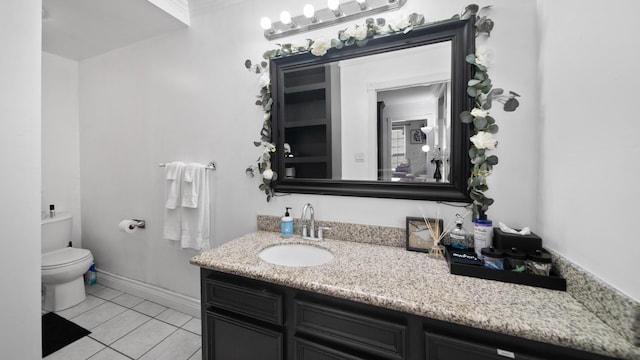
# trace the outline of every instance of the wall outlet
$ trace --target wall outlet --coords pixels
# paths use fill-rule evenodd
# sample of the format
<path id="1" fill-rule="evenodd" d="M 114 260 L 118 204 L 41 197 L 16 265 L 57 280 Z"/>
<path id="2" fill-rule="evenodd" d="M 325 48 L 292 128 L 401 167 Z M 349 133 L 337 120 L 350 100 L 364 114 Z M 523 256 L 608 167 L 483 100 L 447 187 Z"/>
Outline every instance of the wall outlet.
<path id="1" fill-rule="evenodd" d="M 356 163 L 357 162 L 364 162 L 365 160 L 365 154 L 361 152 L 359 153 L 355 153 L 354 155 Z"/>

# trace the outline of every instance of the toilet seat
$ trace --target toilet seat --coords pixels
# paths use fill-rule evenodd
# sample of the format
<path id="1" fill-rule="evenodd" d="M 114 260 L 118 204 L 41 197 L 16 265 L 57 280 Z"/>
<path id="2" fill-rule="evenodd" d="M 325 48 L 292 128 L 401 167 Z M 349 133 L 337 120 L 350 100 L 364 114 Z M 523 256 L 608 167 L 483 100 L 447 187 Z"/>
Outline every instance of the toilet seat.
<path id="1" fill-rule="evenodd" d="M 83 262 L 92 257 L 92 255 L 90 251 L 86 249 L 75 248 L 71 247 L 67 247 L 42 254 L 42 261 L 41 270 L 52 270 L 77 264 Z"/>

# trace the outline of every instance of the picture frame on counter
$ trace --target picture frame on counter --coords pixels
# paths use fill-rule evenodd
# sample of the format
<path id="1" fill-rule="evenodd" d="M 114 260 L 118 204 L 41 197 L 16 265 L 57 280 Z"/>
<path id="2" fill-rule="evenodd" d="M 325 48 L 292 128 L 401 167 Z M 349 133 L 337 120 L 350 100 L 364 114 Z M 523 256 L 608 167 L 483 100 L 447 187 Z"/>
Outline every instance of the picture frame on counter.
<path id="1" fill-rule="evenodd" d="M 428 253 L 434 245 L 434 237 L 432 231 L 435 233 L 435 238 L 439 237 L 439 232 L 443 232 L 443 220 L 441 219 L 429 218 L 425 219 L 429 222 L 428 226 L 423 217 L 406 217 L 406 250 L 411 251 L 424 252 Z"/>

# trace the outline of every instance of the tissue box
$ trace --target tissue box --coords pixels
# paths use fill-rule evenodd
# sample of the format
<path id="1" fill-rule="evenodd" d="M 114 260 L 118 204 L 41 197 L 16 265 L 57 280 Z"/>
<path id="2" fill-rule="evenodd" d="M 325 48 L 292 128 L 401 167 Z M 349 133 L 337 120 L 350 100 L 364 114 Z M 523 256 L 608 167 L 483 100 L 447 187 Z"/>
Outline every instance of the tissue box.
<path id="1" fill-rule="evenodd" d="M 542 249 L 542 239 L 532 232 L 531 234 L 527 235 L 512 234 L 504 232 L 499 228 L 494 228 L 493 241 L 493 246 L 498 249 L 510 249 L 514 247 L 518 248 L 520 250 L 526 251 Z"/>

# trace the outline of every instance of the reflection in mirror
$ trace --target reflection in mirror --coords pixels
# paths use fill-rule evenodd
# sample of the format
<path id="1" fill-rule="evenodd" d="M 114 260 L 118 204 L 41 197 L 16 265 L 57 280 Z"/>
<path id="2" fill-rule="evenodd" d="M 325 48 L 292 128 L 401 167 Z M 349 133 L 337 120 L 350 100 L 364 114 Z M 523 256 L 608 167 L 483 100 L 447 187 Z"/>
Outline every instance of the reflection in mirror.
<path id="1" fill-rule="evenodd" d="M 472 107 L 472 100 L 466 93 L 467 83 L 472 74 L 471 65 L 464 60 L 467 55 L 474 53 L 473 23 L 452 19 L 425 26 L 407 33 L 371 39 L 363 48 L 353 47 L 328 52 L 324 57 L 302 54 L 271 59 L 270 70 L 273 103 L 271 130 L 277 150 L 271 164 L 281 176 L 274 183 L 274 189 L 279 192 L 346 195 L 454 201 L 468 201 L 467 179 L 470 169 L 468 154 L 470 127 L 458 120 L 461 112 Z"/>
<path id="2" fill-rule="evenodd" d="M 450 137 L 450 118 L 447 114 L 448 82 L 442 82 L 429 85 L 412 87 L 378 92 L 378 180 L 387 181 L 414 182 L 448 182 L 449 167 L 448 156 Z"/>
<path id="3" fill-rule="evenodd" d="M 447 152 L 451 137 L 450 126 L 450 113 L 451 41 L 437 43 L 359 58 L 339 62 L 341 105 L 340 115 L 341 120 L 342 180 L 360 180 L 434 182 L 448 178 L 442 174 L 443 155 Z"/>
<path id="4" fill-rule="evenodd" d="M 290 125 L 285 132 L 285 143 L 297 145 L 290 154 L 298 159 L 289 158 L 292 165 L 288 167 L 287 177 L 293 178 L 296 168 L 304 167 L 302 172 L 298 171 L 297 178 L 318 178 L 340 180 L 402 181 L 428 182 L 446 181 L 448 172 L 448 162 L 443 158 L 447 153 L 451 137 L 450 128 L 450 115 L 451 41 L 438 43 L 352 59 L 328 63 L 306 77 L 306 86 L 311 76 L 318 76 L 318 82 L 330 83 L 328 91 L 314 88 L 310 91 L 289 91 L 285 98 L 290 110 L 300 107 L 300 113 L 290 113 L 290 122 L 330 119 L 330 129 L 318 125 L 318 121 L 314 122 L 313 133 L 331 131 L 331 149 L 324 148 L 326 144 L 311 135 L 312 131 L 305 131 L 306 126 Z M 303 162 L 305 156 L 331 153 L 326 172 L 310 172 Z M 313 142 L 321 145 L 315 150 L 310 149 Z M 289 75 L 289 84 L 294 83 L 294 77 Z M 301 144 L 300 137 L 305 137 L 305 144 Z M 331 96 L 331 101 L 325 102 L 326 96 Z"/>

